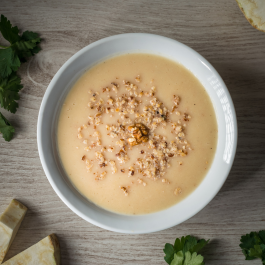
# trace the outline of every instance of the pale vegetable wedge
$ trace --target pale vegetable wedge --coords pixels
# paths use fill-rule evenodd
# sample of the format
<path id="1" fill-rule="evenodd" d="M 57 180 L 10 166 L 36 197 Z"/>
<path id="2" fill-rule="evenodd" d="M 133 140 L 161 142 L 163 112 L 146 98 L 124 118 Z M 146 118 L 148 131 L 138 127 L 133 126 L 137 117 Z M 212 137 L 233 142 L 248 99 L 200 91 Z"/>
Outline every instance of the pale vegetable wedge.
<path id="1" fill-rule="evenodd" d="M 59 242 L 57 238 L 54 234 L 50 235 L 39 242 L 5 262 L 3 265 L 59 265 L 60 263 L 60 251 Z"/>
<path id="2" fill-rule="evenodd" d="M 15 236 L 26 213 L 27 209 L 28 208 L 16 200 L 14 198 L 4 212 L 0 217 L 0 264 L 1 264 Z"/>
<path id="3" fill-rule="evenodd" d="M 257 29 L 265 32 L 265 0 L 236 0 L 241 10 L 249 22 L 253 27 Z"/>

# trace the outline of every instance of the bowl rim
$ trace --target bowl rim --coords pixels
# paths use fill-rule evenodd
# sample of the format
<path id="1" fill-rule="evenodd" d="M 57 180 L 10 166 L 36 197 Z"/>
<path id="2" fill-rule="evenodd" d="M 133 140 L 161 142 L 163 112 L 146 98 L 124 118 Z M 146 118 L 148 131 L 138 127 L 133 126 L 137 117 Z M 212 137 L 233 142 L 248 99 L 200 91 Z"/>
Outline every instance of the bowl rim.
<path id="1" fill-rule="evenodd" d="M 230 172 L 233 164 L 237 148 L 238 132 L 236 111 L 230 94 L 222 78 L 215 69 L 206 59 L 193 49 L 184 44 L 172 39 L 158 35 L 146 33 L 126 33 L 124 34 L 120 34 L 104 38 L 90 44 L 80 50 L 68 59 L 57 72 L 52 79 L 46 90 L 42 100 L 39 112 L 37 124 L 37 141 L 38 151 L 42 166 L 46 176 L 53 189 L 60 198 L 72 211 L 85 220 L 97 226 L 111 231 L 132 234 L 140 234 L 160 231 L 171 227 L 181 223 L 189 219 L 200 211 L 215 197 L 222 187 Z M 45 104 L 49 95 L 54 87 L 54 83 L 71 63 L 76 60 L 79 56 L 98 45 L 114 40 L 116 40 L 128 37 L 142 37 L 151 36 L 171 42 L 183 47 L 191 52 L 208 68 L 209 68 L 222 84 L 229 102 L 233 118 L 234 130 L 234 137 L 233 148 L 230 159 L 231 163 L 230 163 L 220 185 L 212 195 L 207 197 L 197 210 L 186 215 L 184 219 L 174 224 L 169 224 L 156 229 L 150 228 L 133 232 L 129 229 L 119 229 L 99 222 L 80 211 L 65 197 L 49 172 L 47 162 L 43 150 L 41 138 L 42 137 L 41 126 L 43 121 L 42 117 L 45 110 Z M 163 211 L 159 211 L 158 213 Z"/>

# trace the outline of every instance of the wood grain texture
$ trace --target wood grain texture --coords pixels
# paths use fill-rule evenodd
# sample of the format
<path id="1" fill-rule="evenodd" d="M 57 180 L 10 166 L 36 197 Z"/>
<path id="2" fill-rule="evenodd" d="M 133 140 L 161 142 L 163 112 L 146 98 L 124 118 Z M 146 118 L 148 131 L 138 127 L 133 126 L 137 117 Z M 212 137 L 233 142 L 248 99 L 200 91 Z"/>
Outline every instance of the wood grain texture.
<path id="1" fill-rule="evenodd" d="M 7 256 L 9 258 L 37 242 L 51 233 L 56 233 L 60 239 L 63 265 L 100 264 L 135 264 L 139 265 L 150 264 L 166 264 L 163 260 L 163 247 L 166 242 L 173 242 L 176 237 L 189 234 L 212 240 L 204 251 L 206 264 L 213 265 L 261 264 L 260 260 L 246 262 L 238 246 L 241 235 L 254 230 L 265 229 L 265 179 L 265 34 L 251 27 L 240 11 L 235 1 L 227 0 L 216 1 L 208 0 L 172 0 L 168 1 L 156 0 L 137 0 L 133 1 L 115 0 L 77 0 L 73 1 L 67 0 L 40 1 L 26 0 L 1 0 L 1 12 L 22 30 L 38 31 L 43 39 L 41 52 L 21 67 L 20 72 L 24 88 L 21 92 L 20 106 L 16 115 L 2 111 L 16 128 L 15 138 L 8 144 L 0 137 L 0 211 L 4 210 L 12 198 L 18 199 L 30 209 Z M 76 52 L 90 43 L 108 36 L 130 32 L 144 32 L 158 34 L 178 40 L 196 50 L 212 63 L 224 80 L 233 98 L 238 118 L 239 139 L 236 158 L 229 177 L 218 195 L 198 214 L 186 222 L 167 230 L 147 235 L 124 235 L 103 230 L 86 222 L 73 213 L 57 196 L 48 182 L 42 169 L 38 155 L 36 137 L 36 128 L 38 112 L 42 98 L 51 79 L 63 63 Z"/>

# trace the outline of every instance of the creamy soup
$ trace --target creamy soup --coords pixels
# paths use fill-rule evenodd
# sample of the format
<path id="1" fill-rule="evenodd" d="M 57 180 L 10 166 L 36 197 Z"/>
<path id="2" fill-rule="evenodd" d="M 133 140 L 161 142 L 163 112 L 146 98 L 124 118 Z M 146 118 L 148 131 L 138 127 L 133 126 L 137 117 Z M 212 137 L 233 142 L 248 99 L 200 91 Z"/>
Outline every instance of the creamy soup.
<path id="1" fill-rule="evenodd" d="M 218 133 L 215 113 L 209 97 L 203 86 L 192 73 L 181 65 L 163 57 L 147 54 L 126 54 L 109 59 L 96 65 L 87 71 L 75 84 L 68 94 L 62 107 L 59 119 L 57 139 L 60 158 L 63 166 L 70 180 L 79 192 L 93 203 L 108 210 L 125 214 L 146 214 L 167 208 L 181 201 L 198 187 L 210 167 L 213 160 L 216 148 Z"/>

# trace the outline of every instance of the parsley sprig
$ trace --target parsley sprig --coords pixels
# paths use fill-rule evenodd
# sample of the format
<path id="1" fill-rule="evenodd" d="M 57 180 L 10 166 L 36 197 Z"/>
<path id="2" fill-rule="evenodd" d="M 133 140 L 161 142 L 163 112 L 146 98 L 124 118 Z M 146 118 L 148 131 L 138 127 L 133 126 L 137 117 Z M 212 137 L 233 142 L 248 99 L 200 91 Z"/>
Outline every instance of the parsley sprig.
<path id="1" fill-rule="evenodd" d="M 20 36 L 19 29 L 15 26 L 13 28 L 10 22 L 4 15 L 1 15 L 0 27 L 0 31 L 2 35 L 10 44 L 9 46 L 0 45 L 0 106 L 14 114 L 17 111 L 18 105 L 17 101 L 19 100 L 19 91 L 24 87 L 21 83 L 21 79 L 16 72 L 19 68 L 22 62 L 26 62 L 27 59 L 40 51 L 40 47 L 38 45 L 41 40 L 36 32 L 25 31 Z M 3 136 L 6 141 L 10 141 L 12 138 L 14 133 L 14 129 L 0 111 L 0 132 Z"/>
<path id="2" fill-rule="evenodd" d="M 241 242 L 240 246 L 244 255 L 245 255 L 246 260 L 252 260 L 258 258 L 260 258 L 262 260 L 262 264 L 265 265 L 265 232 L 263 229 L 262 231 L 256 232 L 252 232 L 249 234 L 243 235 L 240 240 Z"/>
<path id="3" fill-rule="evenodd" d="M 204 265 L 203 258 L 204 260 L 203 256 L 197 254 L 209 241 L 208 239 L 207 241 L 203 239 L 198 240 L 194 237 L 189 235 L 181 238 L 177 238 L 174 245 L 167 243 L 165 246 L 164 250 L 165 256 L 164 258 L 167 263 L 171 265 Z"/>

